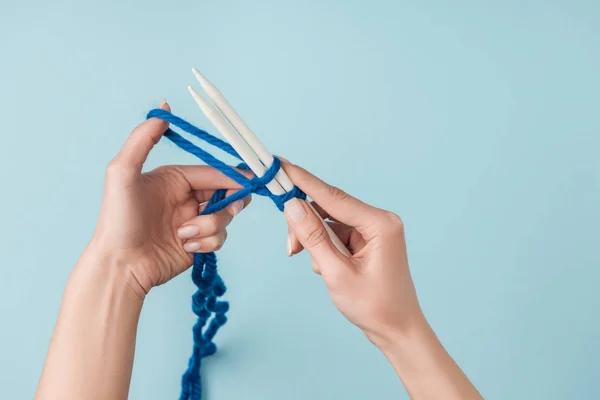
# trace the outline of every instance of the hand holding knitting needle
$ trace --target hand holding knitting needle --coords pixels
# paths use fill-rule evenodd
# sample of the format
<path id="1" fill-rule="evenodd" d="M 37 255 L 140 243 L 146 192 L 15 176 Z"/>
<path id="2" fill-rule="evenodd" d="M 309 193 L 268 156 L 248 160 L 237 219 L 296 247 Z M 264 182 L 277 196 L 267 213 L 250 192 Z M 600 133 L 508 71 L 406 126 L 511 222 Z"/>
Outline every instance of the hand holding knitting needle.
<path id="1" fill-rule="evenodd" d="M 167 123 L 157 118 L 150 118 L 134 130 L 121 150 L 108 167 L 99 221 L 93 238 L 70 276 L 36 396 L 38 400 L 61 397 L 76 398 L 126 398 L 131 377 L 137 327 L 146 291 L 177 276 L 191 265 L 194 252 L 209 252 L 219 248 L 225 239 L 227 226 L 235 215 L 251 200 L 247 197 L 212 215 L 198 215 L 200 204 L 209 199 L 216 189 L 240 190 L 240 186 L 216 170 L 206 166 L 167 166 L 143 173 L 142 167 L 150 151 L 167 130 Z M 311 255 L 315 270 L 321 273 L 336 306 L 354 324 L 363 330 L 370 340 L 381 349 L 398 373 L 411 397 L 417 399 L 481 399 L 479 394 L 442 346 L 429 326 L 420 308 L 408 266 L 403 227 L 400 219 L 392 213 L 372 207 L 325 183 L 301 168 L 284 162 L 284 169 L 294 183 L 314 200 L 318 216 L 310 204 L 296 198 L 285 203 L 285 213 L 293 235 L 290 244 L 291 253 L 297 253 L 304 247 Z M 169 110 L 165 101 L 160 107 Z M 331 220 L 326 225 L 321 218 Z"/>
<path id="2" fill-rule="evenodd" d="M 290 237 L 288 250 L 291 256 L 305 249 L 310 253 L 313 270 L 321 274 L 335 305 L 348 320 L 361 329 L 372 342 L 381 349 L 396 370 L 412 398 L 482 399 L 478 392 L 444 349 L 426 320 L 420 307 L 408 264 L 403 223 L 394 213 L 373 207 L 324 182 L 300 167 L 283 161 L 283 168 L 293 182 L 315 201 L 313 205 L 341 240 L 351 252 L 351 256 L 344 255 L 333 245 L 321 221 L 311 210 L 308 203 L 295 198 L 287 202 L 284 211 L 289 225 Z"/>

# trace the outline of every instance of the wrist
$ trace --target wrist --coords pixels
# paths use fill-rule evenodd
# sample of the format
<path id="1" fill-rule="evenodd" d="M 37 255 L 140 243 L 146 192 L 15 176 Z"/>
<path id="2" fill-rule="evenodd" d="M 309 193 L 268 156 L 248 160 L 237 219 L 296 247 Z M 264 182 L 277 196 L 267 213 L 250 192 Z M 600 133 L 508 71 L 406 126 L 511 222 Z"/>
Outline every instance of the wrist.
<path id="1" fill-rule="evenodd" d="M 124 289 L 130 291 L 142 302 L 145 298 L 147 291 L 136 276 L 133 271 L 141 269 L 134 257 L 129 256 L 120 252 L 115 252 L 111 251 L 98 240 L 94 237 L 84 251 L 75 267 L 70 279 L 72 281 L 85 281 L 89 284 L 102 285 L 113 290 L 120 290 Z"/>
<path id="2" fill-rule="evenodd" d="M 411 398 L 442 398 L 452 400 L 467 399 L 482 400 L 481 396 L 445 349 L 424 316 L 421 320 L 385 342 L 379 348 L 394 368 L 404 385 Z"/>
<path id="3" fill-rule="evenodd" d="M 392 324 L 381 324 L 379 329 L 375 331 L 364 331 L 369 340 L 384 353 L 408 345 L 408 343 L 413 342 L 426 335 L 431 329 L 424 315 L 419 311 L 400 323 Z"/>
<path id="4" fill-rule="evenodd" d="M 411 358 L 420 356 L 418 352 L 423 349 L 431 348 L 434 343 L 438 341 L 434 331 L 424 317 L 422 317 L 400 331 L 393 332 L 383 341 L 378 342 L 376 345 L 384 354 L 387 358 L 401 356 L 403 361 L 410 362 Z"/>
<path id="5" fill-rule="evenodd" d="M 481 396 L 468 380 L 445 349 L 428 323 L 423 317 L 393 336 L 389 336 L 388 340 L 378 346 L 398 374 L 411 398 L 423 398 L 466 399 L 475 399 L 480 400 Z"/>

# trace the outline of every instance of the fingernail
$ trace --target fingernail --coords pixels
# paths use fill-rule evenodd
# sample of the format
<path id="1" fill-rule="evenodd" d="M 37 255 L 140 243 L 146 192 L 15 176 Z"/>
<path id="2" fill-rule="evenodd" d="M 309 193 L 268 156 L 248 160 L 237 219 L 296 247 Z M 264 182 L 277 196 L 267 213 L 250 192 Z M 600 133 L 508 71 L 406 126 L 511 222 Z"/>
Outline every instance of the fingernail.
<path id="1" fill-rule="evenodd" d="M 244 207 L 244 201 L 242 200 L 237 200 L 231 204 L 231 207 L 232 213 L 234 217 L 241 212 L 241 211 Z"/>
<path id="2" fill-rule="evenodd" d="M 161 101 L 159 105 L 159 108 L 164 109 L 166 107 L 167 103 L 166 99 L 165 99 L 161 100 Z"/>
<path id="3" fill-rule="evenodd" d="M 196 236 L 200 233 L 200 229 L 198 226 L 194 225 L 188 225 L 178 229 L 177 233 L 180 238 L 183 239 L 187 239 L 192 238 Z"/>
<path id="4" fill-rule="evenodd" d="M 292 236 L 288 235 L 287 242 L 287 247 L 288 257 L 291 257 L 292 255 L 292 248 L 291 237 Z"/>
<path id="5" fill-rule="evenodd" d="M 186 252 L 194 252 L 200 249 L 200 243 L 198 242 L 187 242 L 189 243 L 185 243 L 183 247 Z"/>
<path id="6" fill-rule="evenodd" d="M 307 214 L 305 209 L 298 198 L 293 198 L 284 204 L 284 211 L 289 218 L 295 223 L 299 223 L 305 218 Z"/>

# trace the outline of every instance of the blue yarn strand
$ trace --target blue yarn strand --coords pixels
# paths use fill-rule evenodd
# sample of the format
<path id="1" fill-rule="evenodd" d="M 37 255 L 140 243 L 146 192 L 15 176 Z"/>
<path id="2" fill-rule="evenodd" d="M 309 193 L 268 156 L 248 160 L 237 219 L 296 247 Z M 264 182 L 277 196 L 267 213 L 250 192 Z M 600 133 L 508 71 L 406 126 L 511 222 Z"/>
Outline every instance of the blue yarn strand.
<path id="1" fill-rule="evenodd" d="M 217 258 L 215 252 L 195 254 L 191 274 L 192 280 L 197 288 L 192 297 L 192 311 L 198 318 L 192 329 L 193 337 L 193 350 L 188 362 L 188 366 L 181 379 L 181 392 L 179 400 L 202 400 L 202 386 L 200 371 L 202 358 L 215 354 L 218 349 L 213 340 L 220 328 L 227 322 L 226 314 L 229 309 L 229 302 L 218 300 L 226 293 L 226 287 L 217 270 Z M 283 195 L 274 195 L 266 188 L 266 184 L 273 180 L 281 167 L 280 161 L 276 157 L 263 176 L 250 179 L 232 167 L 221 161 L 208 152 L 200 148 L 168 127 L 164 136 L 180 148 L 192 154 L 207 164 L 218 170 L 242 186 L 242 189 L 228 196 L 225 189 L 216 190 L 202 212 L 203 215 L 214 213 L 223 209 L 235 201 L 246 197 L 253 193 L 271 198 L 279 210 L 283 211 L 285 203 L 292 198 L 306 199 L 306 195 L 297 187 Z M 165 110 L 153 109 L 147 114 L 147 118 L 159 118 L 178 128 L 242 161 L 242 159 L 231 145 Z M 246 164 L 242 163 L 237 166 L 238 169 L 249 170 Z"/>

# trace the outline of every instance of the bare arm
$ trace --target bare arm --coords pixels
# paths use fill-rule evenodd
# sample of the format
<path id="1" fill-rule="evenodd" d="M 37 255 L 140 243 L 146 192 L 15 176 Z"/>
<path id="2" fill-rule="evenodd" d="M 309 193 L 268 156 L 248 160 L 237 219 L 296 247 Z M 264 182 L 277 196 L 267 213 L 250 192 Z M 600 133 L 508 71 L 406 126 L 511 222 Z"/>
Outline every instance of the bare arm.
<path id="1" fill-rule="evenodd" d="M 408 331 L 392 337 L 387 341 L 375 343 L 391 363 L 412 399 L 483 399 L 463 372 L 444 348 L 427 322 L 424 318 Z"/>
<path id="2" fill-rule="evenodd" d="M 35 399 L 75 398 L 80 399 L 126 399 L 131 376 L 137 327 L 142 302 L 126 283 L 124 273 L 127 269 L 120 260 L 90 247 L 78 263 L 69 280 L 41 379 Z"/>

